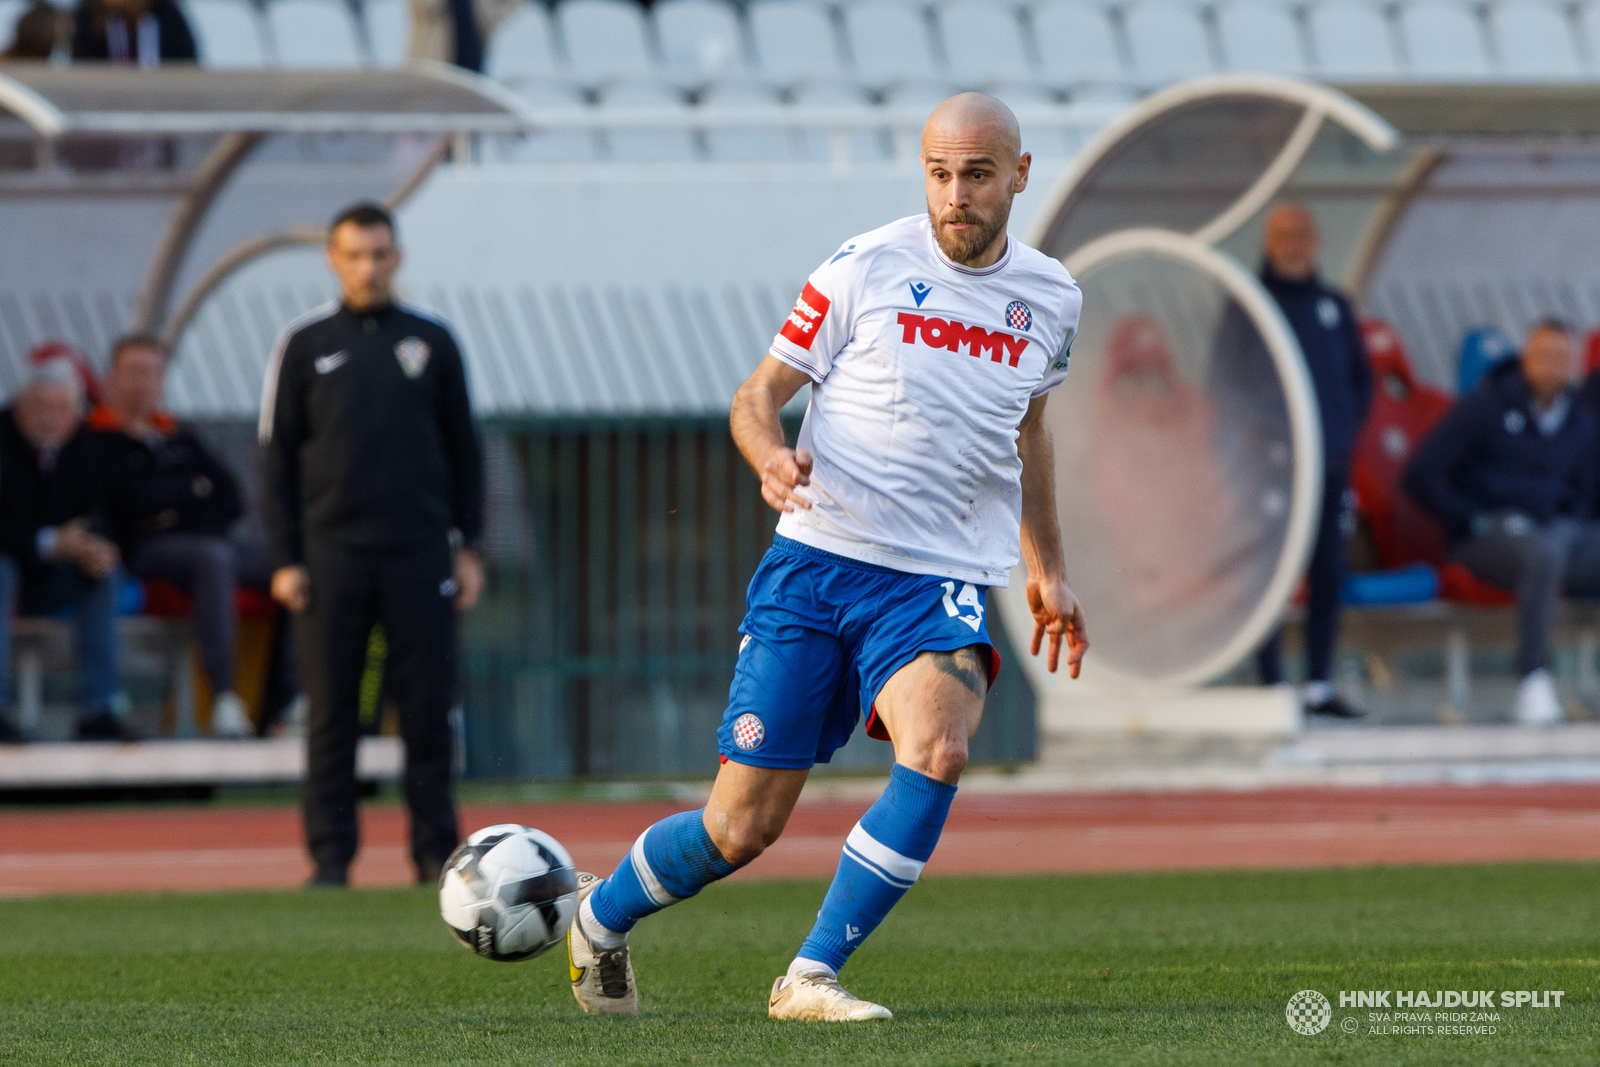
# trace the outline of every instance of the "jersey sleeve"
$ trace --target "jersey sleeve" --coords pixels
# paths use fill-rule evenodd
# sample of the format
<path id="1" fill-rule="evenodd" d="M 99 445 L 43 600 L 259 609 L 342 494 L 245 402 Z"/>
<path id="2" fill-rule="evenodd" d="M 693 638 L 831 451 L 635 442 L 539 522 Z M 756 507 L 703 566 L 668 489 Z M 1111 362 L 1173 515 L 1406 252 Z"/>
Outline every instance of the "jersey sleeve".
<path id="1" fill-rule="evenodd" d="M 821 383 L 830 371 L 833 360 L 849 341 L 853 333 L 854 292 L 858 282 L 859 259 L 853 243 L 843 248 L 811 274 L 769 349 L 771 355 L 805 373 L 816 383 Z"/>
<path id="2" fill-rule="evenodd" d="M 1072 345 L 1075 339 L 1082 302 L 1081 292 L 1075 283 L 1071 283 L 1062 314 L 1060 329 L 1064 338 L 1047 366 L 1040 382 L 1031 395 L 1035 398 L 1045 395 L 1062 384 L 1068 373 Z"/>

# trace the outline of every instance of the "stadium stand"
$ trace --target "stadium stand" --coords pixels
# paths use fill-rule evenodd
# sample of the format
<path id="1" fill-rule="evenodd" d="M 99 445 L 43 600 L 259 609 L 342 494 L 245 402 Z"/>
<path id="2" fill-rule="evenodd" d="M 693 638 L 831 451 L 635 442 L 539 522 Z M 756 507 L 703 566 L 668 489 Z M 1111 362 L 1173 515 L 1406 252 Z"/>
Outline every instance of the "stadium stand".
<path id="1" fill-rule="evenodd" d="M 793 159 L 797 152 L 789 129 L 774 123 L 766 126 L 730 129 L 713 127 L 705 131 L 708 150 L 713 159 L 728 162 L 755 162 Z M 776 119 L 781 117 L 782 98 L 778 90 L 767 83 L 745 79 L 735 80 L 730 79 L 717 82 L 701 98 L 701 105 L 708 108 L 772 108 Z"/>
<path id="2" fill-rule="evenodd" d="M 763 76 L 779 84 L 790 84 L 809 79 L 830 79 L 846 77 L 847 72 L 841 53 L 838 32 L 830 8 L 803 0 L 757 0 L 747 8 L 755 62 Z"/>
<path id="3" fill-rule="evenodd" d="M 1583 67 L 1569 8 L 1541 0 L 1509 0 L 1489 7 L 1488 16 L 1491 38 L 1496 44 L 1498 71 L 1506 78 L 1543 81 L 1581 77 Z"/>
<path id="4" fill-rule="evenodd" d="M 1357 0 L 1330 0 L 1312 9 L 1309 14 L 1315 75 L 1332 81 L 1393 80 L 1402 77 L 1402 69 L 1395 50 L 1393 32 L 1385 12 L 1378 6 Z"/>
<path id="5" fill-rule="evenodd" d="M 1021 23 L 1014 8 L 982 0 L 956 0 L 938 9 L 938 20 L 948 56 L 951 75 L 969 84 L 987 84 L 1009 79 L 1027 78 L 1036 67 L 1028 53 Z"/>
<path id="6" fill-rule="evenodd" d="M 1470 328 L 1461 339 L 1458 358 L 1457 395 L 1464 395 L 1472 390 L 1492 367 L 1515 354 L 1516 346 L 1505 332 L 1494 324 Z"/>
<path id="7" fill-rule="evenodd" d="M 856 126 L 839 128 L 807 127 L 799 132 L 800 159 L 812 162 L 826 162 L 840 157 L 860 161 L 880 160 L 888 157 L 888 143 L 884 131 Z M 794 91 L 796 105 L 815 108 L 852 108 L 871 106 L 871 98 L 865 89 L 855 83 L 842 80 L 821 80 L 804 83 Z"/>
<path id="8" fill-rule="evenodd" d="M 847 40 L 855 74 L 874 88 L 884 88 L 894 83 L 907 80 L 932 80 L 945 74 L 945 66 L 936 46 L 927 10 L 920 5 L 892 0 L 866 0 L 844 12 Z"/>
<path id="9" fill-rule="evenodd" d="M 1476 10 L 1448 0 L 1416 0 L 1399 9 L 1399 24 L 1409 72 L 1413 77 L 1432 80 L 1482 80 L 1490 77 L 1491 69 L 1485 30 Z"/>
<path id="10" fill-rule="evenodd" d="M 542 163 L 588 163 L 601 159 L 595 129 L 579 126 L 563 126 L 540 130 L 509 143 L 502 142 L 497 158 L 506 162 Z M 582 115 L 587 105 L 585 95 L 569 81 L 544 77 L 518 78 L 512 86 L 517 95 L 536 107 L 546 117 Z"/>
<path id="11" fill-rule="evenodd" d="M 1199 7 L 1179 0 L 1140 0 L 1122 12 L 1127 33 L 1134 78 L 1140 86 L 1155 87 L 1184 78 L 1214 73 L 1216 65 L 1203 12 Z"/>
<path id="12" fill-rule="evenodd" d="M 1041 72 L 1047 80 L 1071 91 L 1090 86 L 1111 86 L 1127 83 L 1128 74 L 1116 28 L 1105 9 L 1079 0 L 1056 0 L 1041 5 L 1032 11 L 1034 37 L 1041 63 Z"/>
<path id="13" fill-rule="evenodd" d="M 1232 71 L 1276 73 L 1303 77 L 1310 70 L 1302 26 L 1295 8 L 1268 0 L 1236 0 L 1219 7 L 1216 12 L 1217 28 L 1224 67 Z"/>
<path id="14" fill-rule="evenodd" d="M 15 38 L 15 29 L 17 20 L 27 6 L 22 0 L 0 0 L 0 51 L 7 49 L 11 46 Z"/>
<path id="15" fill-rule="evenodd" d="M 279 65 L 289 68 L 328 69 L 349 69 L 363 66 L 363 52 L 352 10 L 341 0 L 274 0 L 267 8 L 268 25 Z"/>
<path id="16" fill-rule="evenodd" d="M 267 31 L 258 8 L 246 0 L 188 0 L 182 7 L 195 36 L 202 63 L 209 67 L 250 69 L 271 66 L 271 50 L 267 45 Z"/>
<path id="17" fill-rule="evenodd" d="M 710 79 L 748 73 L 747 50 L 737 10 L 724 0 L 665 0 L 653 9 L 653 18 L 668 76 L 685 85 L 695 85 Z"/>
<path id="18" fill-rule="evenodd" d="M 657 71 L 659 66 L 650 43 L 650 30 L 641 7 L 626 0 L 567 0 L 556 9 L 556 19 L 572 76 L 586 85 L 597 86 L 614 78 L 643 76 Z"/>
<path id="19" fill-rule="evenodd" d="M 407 0 L 363 0 L 361 5 L 362 23 L 367 52 L 376 67 L 395 67 L 405 64 L 410 34 L 410 14 Z"/>
<path id="20" fill-rule="evenodd" d="M 489 41 L 484 68 L 489 76 L 514 87 L 530 79 L 548 79 L 564 72 L 556 45 L 551 21 L 546 8 L 539 4 L 525 3 L 503 21 Z"/>
<path id="21" fill-rule="evenodd" d="M 689 162 L 700 156 L 688 127 L 661 128 L 613 127 L 606 130 L 607 157 L 613 161 L 632 163 Z M 619 78 L 606 89 L 602 98 L 602 109 L 630 109 L 649 108 L 667 112 L 678 111 L 687 113 L 688 107 L 681 93 L 662 81 L 646 78 Z"/>

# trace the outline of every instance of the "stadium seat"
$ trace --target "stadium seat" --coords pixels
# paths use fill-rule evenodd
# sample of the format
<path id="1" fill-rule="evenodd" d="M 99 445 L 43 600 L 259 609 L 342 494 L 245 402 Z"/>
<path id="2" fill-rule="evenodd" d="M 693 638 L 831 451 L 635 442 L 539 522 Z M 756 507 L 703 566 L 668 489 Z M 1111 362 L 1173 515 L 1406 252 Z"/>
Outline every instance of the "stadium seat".
<path id="1" fill-rule="evenodd" d="M 1401 74 L 1390 23 L 1381 7 L 1358 0 L 1325 0 L 1310 9 L 1308 16 L 1311 49 L 1315 74 L 1331 80 L 1368 81 L 1398 79 Z"/>
<path id="2" fill-rule="evenodd" d="M 1499 74 L 1505 78 L 1536 81 L 1581 77 L 1582 68 L 1572 21 L 1567 9 L 1547 0 L 1511 0 L 1491 7 L 1488 14 L 1491 35 L 1496 47 Z"/>
<path id="3" fill-rule="evenodd" d="M 526 2 L 522 4 L 498 26 L 489 40 L 484 71 L 491 77 L 510 86 L 524 81 L 552 77 L 563 71 L 547 9 L 541 3 Z"/>
<path id="4" fill-rule="evenodd" d="M 8 49 L 14 41 L 16 21 L 28 6 L 23 0 L 0 0 L 0 51 Z"/>
<path id="5" fill-rule="evenodd" d="M 1302 76 L 1310 70 L 1300 20 L 1289 6 L 1273 0 L 1233 0 L 1217 8 L 1216 16 L 1224 67 L 1230 71 L 1252 73 L 1271 73 Z"/>
<path id="6" fill-rule="evenodd" d="M 1464 396 L 1473 390 L 1483 378 L 1496 365 L 1515 354 L 1516 347 L 1509 337 L 1497 326 L 1487 325 L 1471 329 L 1464 336 L 1459 348 L 1458 365 L 1457 396 Z"/>
<path id="7" fill-rule="evenodd" d="M 795 155 L 794 139 L 789 128 L 775 122 L 771 126 L 728 128 L 706 127 L 705 136 L 710 158 L 717 162 L 778 162 L 792 159 Z M 770 85 L 749 80 L 724 80 L 710 87 L 701 97 L 701 107 L 736 107 L 741 109 L 772 108 L 775 119 L 781 116 L 781 94 Z"/>
<path id="8" fill-rule="evenodd" d="M 1118 85 L 1126 82 L 1128 77 L 1116 31 L 1104 6 L 1082 0 L 1053 0 L 1033 9 L 1032 16 L 1034 40 L 1043 76 L 1049 81 L 1067 88 L 1096 84 Z"/>
<path id="9" fill-rule="evenodd" d="M 1414 0 L 1399 9 L 1399 24 L 1407 71 L 1412 78 L 1434 80 L 1477 81 L 1488 79 L 1491 71 L 1484 25 L 1475 9 L 1453 0 Z"/>
<path id="10" fill-rule="evenodd" d="M 614 162 L 635 163 L 664 162 L 689 162 L 699 157 L 691 130 L 686 126 L 675 128 L 615 128 L 606 130 L 607 157 Z M 681 93 L 669 85 L 652 78 L 621 78 L 609 87 L 602 98 L 603 108 L 650 108 L 665 111 L 680 110 L 687 116 L 688 107 Z"/>
<path id="11" fill-rule="evenodd" d="M 1034 66 L 1025 43 L 1023 29 L 1017 10 L 1008 5 L 987 0 L 956 0 L 937 9 L 937 18 L 951 75 L 975 86 L 1006 79 L 1023 78 L 1033 71 Z"/>
<path id="12" fill-rule="evenodd" d="M 278 65 L 293 68 L 343 69 L 363 66 L 362 50 L 352 10 L 341 0 L 273 0 L 266 8 L 268 24 Z"/>
<path id="13" fill-rule="evenodd" d="M 847 71 L 841 60 L 838 37 L 830 9 L 800 0 L 757 0 L 747 10 L 757 66 L 763 76 L 772 81 L 785 84 L 809 78 L 828 79 L 844 77 Z"/>
<path id="14" fill-rule="evenodd" d="M 193 602 L 178 586 L 160 579 L 144 579 L 141 584 L 141 610 L 144 615 L 160 618 L 186 618 L 193 614 Z M 236 615 L 241 618 L 272 619 L 277 614 L 277 605 L 267 593 L 252 589 L 238 588 L 235 593 L 234 602 Z"/>
<path id="15" fill-rule="evenodd" d="M 579 80 L 595 84 L 614 78 L 643 76 L 659 68 L 650 46 L 647 24 L 641 6 L 626 0 L 566 0 L 556 9 L 556 17 L 571 72 Z"/>
<path id="16" fill-rule="evenodd" d="M 1070 158 L 1081 146 L 1083 138 L 1082 130 L 1052 124 L 1037 129 L 1024 120 L 1021 125 L 1023 147 L 1037 158 Z M 1056 106 L 1060 104 L 1059 93 L 1038 81 L 1021 81 L 1003 81 L 992 83 L 987 91 L 1013 108 L 1023 107 Z"/>
<path id="17" fill-rule="evenodd" d="M 1589 331 L 1584 340 L 1584 376 L 1589 375 L 1600 369 L 1600 327 L 1595 327 Z"/>
<path id="18" fill-rule="evenodd" d="M 362 0 L 361 11 L 370 55 L 374 65 L 384 68 L 403 66 L 407 59 L 411 27 L 410 8 L 407 0 Z"/>
<path id="19" fill-rule="evenodd" d="M 1134 80 L 1144 86 L 1158 86 L 1185 78 L 1212 73 L 1216 66 L 1208 33 L 1199 8 L 1182 0 L 1141 0 L 1123 11 Z"/>
<path id="20" fill-rule="evenodd" d="M 548 163 L 578 163 L 593 162 L 599 158 L 598 140 L 592 128 L 560 128 L 534 132 L 523 138 L 502 138 L 498 159 L 507 162 Z M 560 79 L 540 78 L 523 78 L 514 85 L 513 91 L 538 111 L 570 114 L 582 111 L 588 106 L 583 93 L 572 83 Z"/>
<path id="21" fill-rule="evenodd" d="M 869 84 L 881 86 L 898 81 L 939 78 L 944 72 L 942 63 L 937 61 L 927 10 L 919 4 L 894 0 L 865 0 L 844 12 L 847 40 L 856 76 Z"/>
<path id="22" fill-rule="evenodd" d="M 842 108 L 869 107 L 873 102 L 865 89 L 854 83 L 836 80 L 806 82 L 795 90 L 794 99 L 797 104 L 818 108 Z M 887 130 L 856 125 L 850 128 L 846 134 L 848 157 L 853 162 L 871 162 L 886 159 L 890 155 Z M 816 163 L 829 162 L 832 158 L 832 141 L 835 130 L 822 126 L 802 128 L 798 138 L 797 150 L 803 160 Z"/>
<path id="23" fill-rule="evenodd" d="M 1600 73 L 1600 9 L 1593 3 L 1572 4 L 1576 11 L 1576 18 L 1579 31 L 1579 41 L 1580 53 L 1586 57 L 1585 71 L 1591 79 Z"/>
<path id="24" fill-rule="evenodd" d="M 664 0 L 652 9 L 657 35 L 668 75 L 688 84 L 748 71 L 745 41 L 737 10 L 725 0 Z"/>
<path id="25" fill-rule="evenodd" d="M 270 65 L 265 31 L 258 9 L 247 0 L 186 0 L 184 11 L 195 37 L 202 65 L 213 68 L 236 69 L 262 68 Z"/>

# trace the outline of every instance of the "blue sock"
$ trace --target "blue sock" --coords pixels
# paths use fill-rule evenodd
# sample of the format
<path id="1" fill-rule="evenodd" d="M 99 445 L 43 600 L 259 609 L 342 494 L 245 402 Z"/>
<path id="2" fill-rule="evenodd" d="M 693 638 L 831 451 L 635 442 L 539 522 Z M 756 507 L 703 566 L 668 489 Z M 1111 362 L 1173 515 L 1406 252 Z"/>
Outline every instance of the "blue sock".
<path id="1" fill-rule="evenodd" d="M 837 871 L 812 931 L 797 955 L 829 965 L 836 972 L 914 883 L 937 844 L 957 787 L 929 777 L 897 763 L 892 766 L 889 786 L 848 835 Z"/>
<path id="2" fill-rule="evenodd" d="M 707 885 L 732 873 L 737 867 L 725 859 L 704 828 L 702 809 L 675 814 L 652 825 L 636 840 L 629 853 L 609 877 L 596 887 L 589 898 L 595 917 L 609 930 L 625 934 L 642 918 L 698 893 Z"/>

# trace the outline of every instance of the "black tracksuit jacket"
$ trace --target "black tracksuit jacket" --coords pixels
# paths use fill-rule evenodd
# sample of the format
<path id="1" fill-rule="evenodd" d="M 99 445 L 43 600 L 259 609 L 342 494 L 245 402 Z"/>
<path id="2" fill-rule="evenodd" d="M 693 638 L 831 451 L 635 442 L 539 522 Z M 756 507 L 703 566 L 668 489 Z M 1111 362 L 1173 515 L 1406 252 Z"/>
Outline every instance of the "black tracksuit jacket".
<path id="1" fill-rule="evenodd" d="M 361 552 L 407 549 L 458 529 L 466 545 L 475 546 L 482 530 L 482 454 L 472 421 L 463 361 L 449 329 L 441 321 L 398 302 L 364 312 L 333 304 L 292 323 L 281 339 L 269 368 L 260 426 L 264 456 L 264 515 L 274 567 L 303 563 L 309 539 Z"/>

